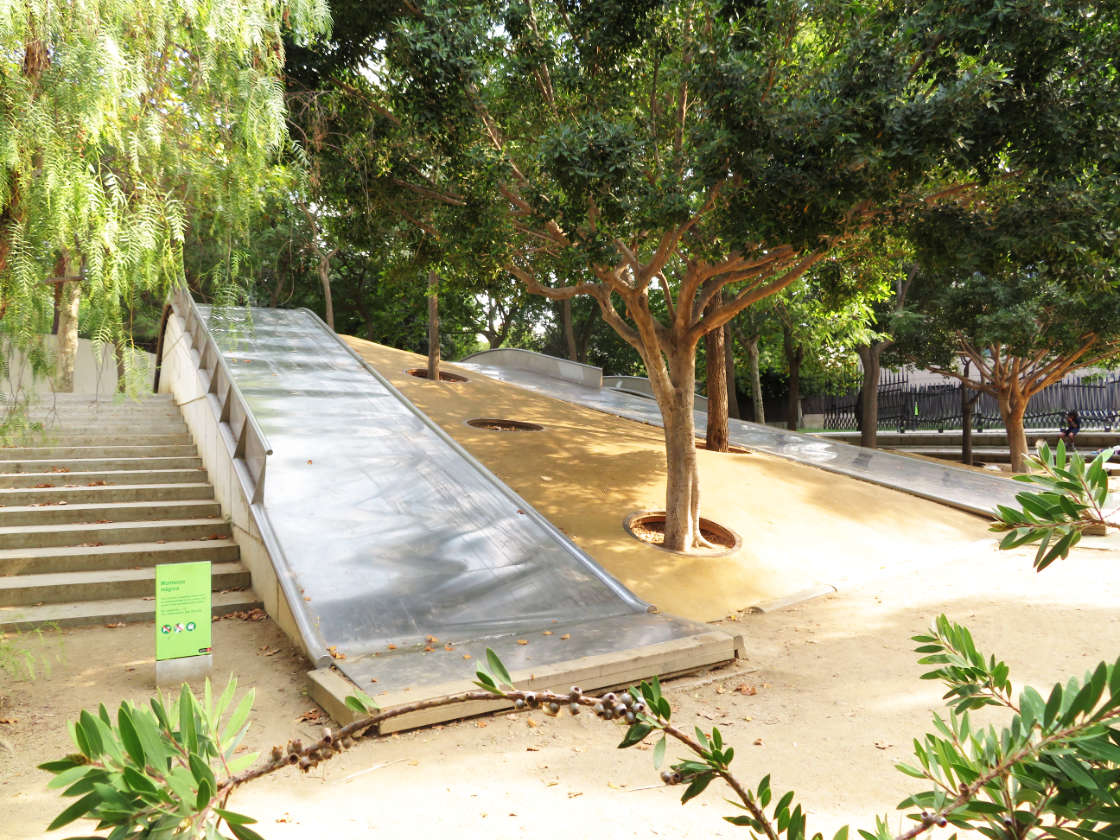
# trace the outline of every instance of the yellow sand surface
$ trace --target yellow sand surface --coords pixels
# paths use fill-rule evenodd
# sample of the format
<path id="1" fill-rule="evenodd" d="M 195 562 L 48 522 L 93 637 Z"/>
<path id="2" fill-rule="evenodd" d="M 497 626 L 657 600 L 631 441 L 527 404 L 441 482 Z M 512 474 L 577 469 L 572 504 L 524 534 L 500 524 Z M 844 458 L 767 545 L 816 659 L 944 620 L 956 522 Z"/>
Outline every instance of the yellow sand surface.
<path id="1" fill-rule="evenodd" d="M 664 509 L 665 463 L 662 429 L 553 399 L 446 364 L 445 370 L 469 377 L 466 383 L 435 382 L 409 375 L 406 370 L 425 366 L 421 356 L 345 336 L 351 347 L 435 422 L 633 592 L 665 612 L 702 621 L 716 620 L 762 603 L 790 598 L 827 585 L 838 587 L 889 570 L 928 567 L 949 554 L 989 539 L 984 519 L 888 489 L 760 453 L 741 455 L 700 451 L 701 515 L 735 531 L 743 539 L 739 550 L 720 557 L 675 554 L 637 541 L 622 526 L 626 516 L 637 511 Z M 543 431 L 501 432 L 471 427 L 465 422 L 473 418 L 504 418 L 539 424 Z"/>

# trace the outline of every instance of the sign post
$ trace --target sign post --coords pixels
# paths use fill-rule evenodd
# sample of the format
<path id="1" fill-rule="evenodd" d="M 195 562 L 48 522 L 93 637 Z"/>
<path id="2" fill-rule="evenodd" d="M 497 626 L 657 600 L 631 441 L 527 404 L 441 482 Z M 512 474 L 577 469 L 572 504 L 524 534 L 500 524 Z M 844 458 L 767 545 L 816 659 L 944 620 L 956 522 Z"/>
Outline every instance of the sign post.
<path id="1" fill-rule="evenodd" d="M 155 621 L 156 685 L 162 685 L 206 675 L 212 668 L 211 586 L 211 562 L 201 562 L 156 565 Z"/>

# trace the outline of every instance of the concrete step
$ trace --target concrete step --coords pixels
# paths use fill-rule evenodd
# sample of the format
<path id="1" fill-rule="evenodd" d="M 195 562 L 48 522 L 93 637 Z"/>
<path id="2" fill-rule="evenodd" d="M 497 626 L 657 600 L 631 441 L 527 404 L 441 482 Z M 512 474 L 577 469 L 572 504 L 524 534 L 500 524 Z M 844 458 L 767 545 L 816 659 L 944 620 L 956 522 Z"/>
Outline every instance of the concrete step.
<path id="1" fill-rule="evenodd" d="M 221 518 L 221 506 L 214 500 L 182 500 L 160 501 L 145 500 L 132 502 L 69 504 L 35 504 L 0 508 L 0 527 L 13 526 L 77 523 L 118 523 L 150 520 Z"/>
<path id="2" fill-rule="evenodd" d="M 172 457 L 97 459 L 93 458 L 81 459 L 51 459 L 16 461 L 0 461 L 0 473 L 40 473 L 63 474 L 75 472 L 108 471 L 116 471 L 140 469 L 202 469 L 202 462 L 200 457 L 179 456 Z"/>
<path id="3" fill-rule="evenodd" d="M 69 504 L 78 503 L 106 503 L 150 500 L 155 501 L 166 501 L 178 499 L 211 499 L 214 495 L 212 486 L 204 481 L 167 484 L 104 485 L 69 487 L 0 489 L 0 506 L 54 505 L 64 501 Z"/>
<path id="4" fill-rule="evenodd" d="M 206 472 L 201 469 L 168 469 L 146 470 L 107 470 L 87 472 L 52 473 L 0 473 L 0 488 L 26 488 L 47 489 L 65 486 L 73 487 L 111 485 L 194 483 L 206 480 Z"/>
<path id="5" fill-rule="evenodd" d="M 66 546 L 39 548 L 32 551 L 25 548 L 0 550 L 0 576 L 30 574 L 41 574 L 98 569 L 112 569 L 135 568 L 165 563 L 209 560 L 214 563 L 239 561 L 239 547 L 231 538 L 220 540 L 198 540 L 151 542 L 95 546 Z"/>
<path id="6" fill-rule="evenodd" d="M 189 429 L 181 418 L 170 414 L 131 414 L 108 417 L 100 415 L 91 415 L 61 416 L 55 415 L 38 418 L 24 418 L 25 422 L 18 425 L 13 422 L 13 429 L 18 428 L 26 437 L 38 434 L 67 433 L 125 433 L 142 429 L 152 433 L 181 433 Z"/>
<path id="7" fill-rule="evenodd" d="M 187 432 L 183 431 L 168 434 L 156 433 L 148 433 L 144 427 L 138 425 L 132 433 L 116 431 L 101 433 L 94 429 L 75 431 L 47 431 L 37 445 L 41 446 L 62 447 L 72 447 L 93 446 L 100 447 L 193 445 L 193 440 Z"/>
<path id="8" fill-rule="evenodd" d="M 108 598 L 141 598 L 155 595 L 155 567 L 138 569 L 99 570 L 45 574 L 27 574 L 0 578 L 0 606 L 36 605 L 101 600 Z M 215 591 L 249 588 L 251 581 L 250 573 L 240 562 L 217 563 L 212 566 L 212 586 Z"/>
<path id="9" fill-rule="evenodd" d="M 125 523 L 13 526 L 0 528 L 0 549 L 28 549 L 63 546 L 92 546 L 141 542 L 223 539 L 231 537 L 230 525 L 223 520 L 204 518 Z"/>
<path id="10" fill-rule="evenodd" d="M 121 394 L 108 395 L 61 392 L 54 392 L 42 396 L 39 400 L 39 404 L 49 404 L 53 402 L 62 405 L 82 405 L 86 404 L 101 405 L 146 405 L 162 403 L 173 403 L 173 396 L 169 393 L 146 393 L 136 396 Z"/>
<path id="11" fill-rule="evenodd" d="M 154 601 L 143 598 L 116 598 L 108 600 L 72 602 L 51 604 L 35 607 L 0 607 L 0 630 L 30 631 L 43 626 L 71 627 L 136 622 L 154 622 Z M 214 593 L 212 600 L 212 615 L 217 616 L 261 607 L 261 602 L 252 590 Z"/>
<path id="12" fill-rule="evenodd" d="M 192 444 L 173 445 L 69 446 L 53 446 L 45 445 L 0 447 L 0 462 L 12 461 L 62 459 L 101 459 L 163 457 L 193 457 L 197 455 L 196 447 Z"/>

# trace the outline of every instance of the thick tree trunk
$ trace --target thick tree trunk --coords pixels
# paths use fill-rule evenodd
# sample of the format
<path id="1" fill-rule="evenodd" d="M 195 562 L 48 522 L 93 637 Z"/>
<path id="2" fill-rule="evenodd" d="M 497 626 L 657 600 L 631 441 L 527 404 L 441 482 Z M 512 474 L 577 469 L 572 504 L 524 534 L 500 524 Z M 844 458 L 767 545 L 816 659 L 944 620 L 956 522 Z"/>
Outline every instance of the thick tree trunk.
<path id="1" fill-rule="evenodd" d="M 796 431 L 799 427 L 800 413 L 800 389 L 799 385 L 800 369 L 803 357 L 803 349 L 794 343 L 792 333 L 788 328 L 783 328 L 783 344 L 789 371 L 789 386 L 787 404 L 787 429 Z"/>
<path id="2" fill-rule="evenodd" d="M 1024 417 L 1028 400 L 1021 394 L 1013 392 L 1001 394 L 998 399 L 999 407 L 1004 424 L 1010 450 L 1012 470 L 1016 473 L 1023 473 L 1028 471 L 1027 458 L 1028 451 L 1024 426 Z"/>
<path id="3" fill-rule="evenodd" d="M 561 301 L 561 319 L 568 359 L 572 361 L 579 361 L 580 359 L 574 329 L 572 309 L 572 303 L 570 298 L 566 298 Z"/>
<path id="4" fill-rule="evenodd" d="M 733 340 L 729 325 L 724 325 L 722 329 L 724 342 L 728 411 L 728 417 L 741 420 L 742 414 L 739 402 L 737 389 Z"/>
<path id="5" fill-rule="evenodd" d="M 669 360 L 670 382 L 668 392 L 657 395 L 663 417 L 666 447 L 667 473 L 664 548 L 677 551 L 686 551 L 700 544 L 699 519 L 699 492 L 693 411 L 693 403 L 695 388 L 695 346 L 689 350 L 678 350 L 676 357 Z"/>
<path id="6" fill-rule="evenodd" d="M 57 339 L 56 356 L 55 389 L 60 392 L 74 392 L 74 376 L 78 345 L 78 325 L 81 285 L 79 279 L 66 279 L 59 281 L 62 288 Z M 70 276 L 70 263 L 68 258 L 64 256 L 58 261 L 59 277 L 66 278 Z"/>
<path id="7" fill-rule="evenodd" d="M 325 320 L 330 329 L 334 332 L 335 326 L 333 304 L 329 273 L 330 265 L 330 255 L 320 250 L 318 252 L 318 271 L 324 297 Z"/>
<path id="8" fill-rule="evenodd" d="M 863 367 L 863 381 L 860 397 L 861 440 L 859 445 L 874 449 L 877 445 L 878 405 L 878 388 L 880 373 L 880 357 L 882 348 L 877 342 L 870 345 L 858 347 L 857 351 Z"/>
<path id="9" fill-rule="evenodd" d="M 438 382 L 440 378 L 440 334 L 439 330 L 438 291 L 439 278 L 437 273 L 433 271 L 428 274 L 428 347 L 427 378 L 431 381 Z"/>
<path id="10" fill-rule="evenodd" d="M 751 395 L 754 423 L 765 424 L 765 416 L 764 401 L 761 384 L 760 371 L 760 355 L 758 347 L 759 336 L 754 336 L 744 343 L 748 356 L 748 362 L 750 374 Z"/>
<path id="11" fill-rule="evenodd" d="M 972 412 L 973 400 L 968 396 L 969 389 L 962 384 L 961 391 L 962 436 L 961 441 L 961 464 L 972 466 L 973 462 L 972 443 Z"/>
<path id="12" fill-rule="evenodd" d="M 961 443 L 961 463 L 969 466 L 973 465 L 972 442 L 972 408 L 976 398 L 976 394 L 970 395 L 971 390 L 962 381 L 960 390 L 961 397 L 962 434 Z M 970 369 L 970 359 L 966 358 L 963 361 L 963 374 L 967 379 Z"/>
<path id="13" fill-rule="evenodd" d="M 726 374 L 726 362 L 724 344 L 724 331 L 722 327 L 705 334 L 708 409 L 707 413 L 706 448 L 712 451 L 727 452 L 729 448 L 728 431 L 728 388 Z"/>
<path id="14" fill-rule="evenodd" d="M 124 339 L 117 339 L 114 343 L 114 350 L 117 379 L 115 389 L 117 393 L 126 393 L 126 387 L 127 361 L 128 345 Z"/>

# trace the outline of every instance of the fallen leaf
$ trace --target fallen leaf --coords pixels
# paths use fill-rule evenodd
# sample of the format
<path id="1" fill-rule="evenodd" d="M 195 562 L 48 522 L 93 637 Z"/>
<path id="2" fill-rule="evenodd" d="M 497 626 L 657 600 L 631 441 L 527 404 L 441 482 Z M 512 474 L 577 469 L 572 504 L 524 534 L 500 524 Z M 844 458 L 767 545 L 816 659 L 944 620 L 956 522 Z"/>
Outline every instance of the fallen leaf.
<path id="1" fill-rule="evenodd" d="M 530 717 L 526 717 L 526 722 L 527 726 L 531 728 L 538 728 L 538 723 Z"/>
<path id="2" fill-rule="evenodd" d="M 279 648 L 273 648 L 267 645 L 265 645 L 258 649 L 257 654 L 263 656 L 272 656 L 280 652 Z"/>
<path id="3" fill-rule="evenodd" d="M 568 798 L 571 799 L 576 798 L 583 795 L 583 793 L 578 791 L 572 791 L 568 793 Z"/>
<path id="4" fill-rule="evenodd" d="M 753 743 L 753 745 L 759 746 L 763 745 L 763 741 L 762 738 L 757 738 Z"/>
<path id="5" fill-rule="evenodd" d="M 530 745 L 526 747 L 526 751 L 539 751 L 539 747 L 538 747 Z"/>
<path id="6" fill-rule="evenodd" d="M 425 641 L 429 644 L 435 644 L 439 642 L 439 638 L 433 635 L 429 635 L 425 637 Z"/>
<path id="7" fill-rule="evenodd" d="M 481 720 L 477 721 L 476 720 L 476 724 L 477 728 L 486 728 L 488 725 L 487 721 Z"/>
<path id="8" fill-rule="evenodd" d="M 470 654 L 463 654 L 463 658 L 464 660 L 468 660 L 472 658 Z"/>
<path id="9" fill-rule="evenodd" d="M 328 652 L 333 659 L 339 660 L 343 660 L 346 658 L 345 654 L 338 651 L 337 646 L 328 646 L 327 648 Z"/>
<path id="10" fill-rule="evenodd" d="M 444 646 L 445 651 L 450 651 L 454 650 L 454 648 L 452 644 L 448 643 Z"/>
<path id="11" fill-rule="evenodd" d="M 524 646 L 528 644 L 528 640 L 522 639 L 518 639 L 516 644 Z"/>
<path id="12" fill-rule="evenodd" d="M 316 707 L 308 710 L 302 714 L 297 718 L 297 722 L 304 722 L 315 723 L 320 722 L 323 718 L 323 714 L 322 710 Z"/>
<path id="13" fill-rule="evenodd" d="M 10 725 L 14 724 L 18 722 L 18 718 L 0 718 L 0 724 L 6 724 Z"/>
<path id="14" fill-rule="evenodd" d="M 42 483 L 34 486 L 35 489 L 39 489 L 52 488 L 56 485 L 49 483 Z"/>
<path id="15" fill-rule="evenodd" d="M 390 650 L 394 650 L 398 647 L 394 644 L 388 644 L 387 647 Z"/>
<path id="16" fill-rule="evenodd" d="M 569 640 L 570 638 L 570 634 L 566 633 L 560 636 L 561 641 L 562 640 Z"/>
<path id="17" fill-rule="evenodd" d="M 543 631 L 542 635 L 546 636 L 550 636 L 554 633 L 550 630 L 546 630 L 544 631 Z"/>
<path id="18" fill-rule="evenodd" d="M 114 622 L 112 623 L 106 623 L 104 626 L 107 628 L 118 628 L 126 626 L 124 622 Z"/>
<path id="19" fill-rule="evenodd" d="M 885 750 L 891 747 L 892 745 L 888 743 L 880 741 L 875 741 L 874 746 L 878 749 Z"/>
<path id="20" fill-rule="evenodd" d="M 748 696 L 753 696 L 757 694 L 757 690 L 756 688 L 745 683 L 740 683 L 735 690 L 740 694 Z"/>

